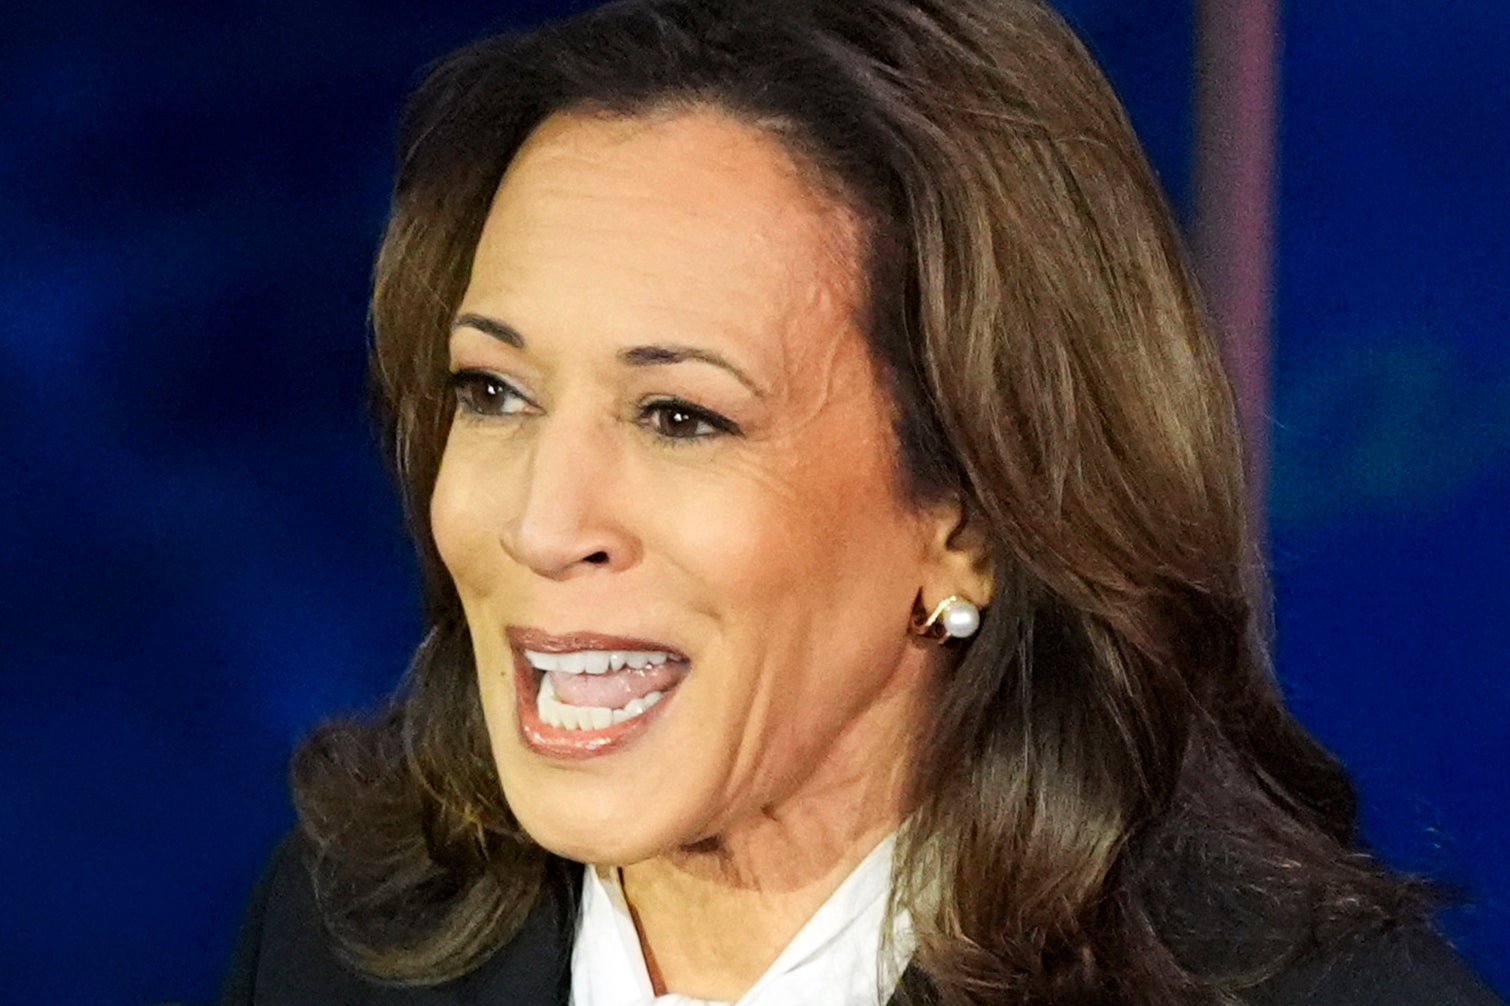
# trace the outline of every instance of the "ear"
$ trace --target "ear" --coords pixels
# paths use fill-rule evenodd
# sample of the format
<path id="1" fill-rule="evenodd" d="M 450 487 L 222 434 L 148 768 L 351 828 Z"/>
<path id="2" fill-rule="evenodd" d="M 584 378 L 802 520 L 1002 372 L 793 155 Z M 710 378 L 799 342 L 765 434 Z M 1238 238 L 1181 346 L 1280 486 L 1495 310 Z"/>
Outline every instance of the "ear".
<path id="1" fill-rule="evenodd" d="M 955 498 L 926 507 L 929 535 L 921 594 L 924 609 L 929 609 L 951 595 L 958 595 L 983 608 L 990 603 L 993 591 L 994 565 L 985 520 L 979 513 Z"/>

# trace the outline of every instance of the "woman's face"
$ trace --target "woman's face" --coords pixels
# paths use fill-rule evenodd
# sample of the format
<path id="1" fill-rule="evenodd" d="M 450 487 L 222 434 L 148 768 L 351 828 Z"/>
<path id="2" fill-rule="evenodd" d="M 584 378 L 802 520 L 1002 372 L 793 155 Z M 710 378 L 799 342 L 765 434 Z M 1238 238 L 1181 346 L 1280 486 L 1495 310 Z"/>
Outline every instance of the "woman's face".
<path id="1" fill-rule="evenodd" d="M 908 635 L 908 619 L 920 590 L 932 601 L 952 590 L 945 543 L 957 510 L 913 508 L 900 496 L 891 409 L 857 323 L 861 291 L 858 226 L 848 212 L 810 187 L 780 146 L 753 128 L 711 111 L 632 120 L 560 114 L 540 126 L 510 166 L 487 217 L 449 346 L 458 406 L 431 506 L 436 541 L 459 592 L 475 650 L 482 706 L 505 795 L 524 827 L 545 847 L 579 860 L 628 864 L 787 813 L 863 818 L 878 794 L 893 795 L 936 672 L 937 652 Z"/>

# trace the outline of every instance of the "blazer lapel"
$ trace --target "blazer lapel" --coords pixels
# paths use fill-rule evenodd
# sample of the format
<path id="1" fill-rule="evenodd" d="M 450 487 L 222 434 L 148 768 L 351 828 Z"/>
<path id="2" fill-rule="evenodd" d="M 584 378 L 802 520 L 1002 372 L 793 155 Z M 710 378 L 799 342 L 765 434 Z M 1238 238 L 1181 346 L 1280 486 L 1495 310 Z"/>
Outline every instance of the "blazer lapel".
<path id="1" fill-rule="evenodd" d="M 909 965 L 903 973 L 897 989 L 889 1001 L 889 1006 L 933 1006 L 937 1001 L 937 992 L 931 981 L 921 969 L 914 965 Z"/>

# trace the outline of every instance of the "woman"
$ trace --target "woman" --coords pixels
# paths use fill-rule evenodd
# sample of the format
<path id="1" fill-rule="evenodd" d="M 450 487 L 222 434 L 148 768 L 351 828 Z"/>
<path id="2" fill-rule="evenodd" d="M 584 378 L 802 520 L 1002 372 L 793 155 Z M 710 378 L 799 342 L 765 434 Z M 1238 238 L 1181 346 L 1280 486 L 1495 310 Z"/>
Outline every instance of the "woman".
<path id="1" fill-rule="evenodd" d="M 427 573 L 429 631 L 402 691 L 380 718 L 325 727 L 297 755 L 293 781 L 302 823 L 259 889 L 228 985 L 227 1003 L 689 1003 L 1109 1003 L 1492 1002 L 1492 998 L 1423 927 L 1423 897 L 1352 846 L 1353 795 L 1339 767 L 1280 706 L 1264 660 L 1231 402 L 1166 209 L 1117 101 L 1071 33 L 1037 0 L 629 0 L 525 36 L 486 40 L 443 61 L 414 98 L 376 284 L 374 369 L 397 469 Z"/>

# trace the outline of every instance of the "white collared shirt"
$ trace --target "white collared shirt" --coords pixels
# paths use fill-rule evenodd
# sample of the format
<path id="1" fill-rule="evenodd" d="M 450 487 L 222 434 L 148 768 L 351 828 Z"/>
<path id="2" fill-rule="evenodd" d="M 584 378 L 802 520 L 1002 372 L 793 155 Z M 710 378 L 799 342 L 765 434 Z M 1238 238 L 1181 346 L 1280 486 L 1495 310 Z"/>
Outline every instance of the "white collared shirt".
<path id="1" fill-rule="evenodd" d="M 894 919 L 887 959 L 882 961 L 882 945 L 895 835 L 888 837 L 866 856 L 810 919 L 757 982 L 733 1004 L 673 994 L 655 996 L 635 926 L 626 903 L 618 868 L 586 868 L 581 909 L 573 952 L 571 1006 L 881 1006 L 886 1003 L 914 949 L 910 916 L 901 910 Z"/>

